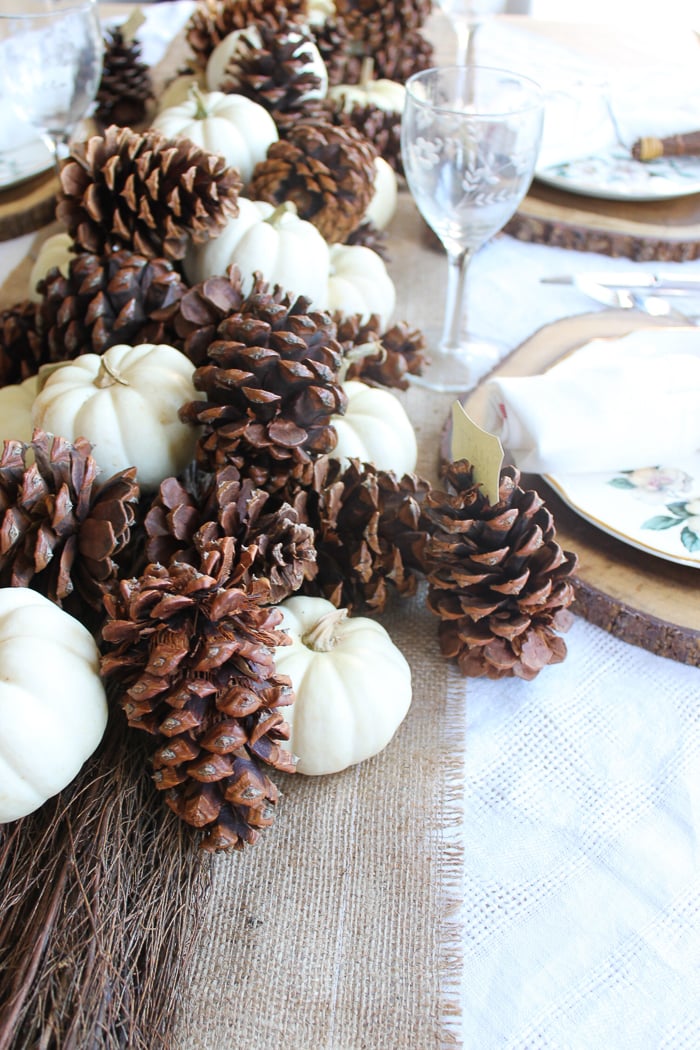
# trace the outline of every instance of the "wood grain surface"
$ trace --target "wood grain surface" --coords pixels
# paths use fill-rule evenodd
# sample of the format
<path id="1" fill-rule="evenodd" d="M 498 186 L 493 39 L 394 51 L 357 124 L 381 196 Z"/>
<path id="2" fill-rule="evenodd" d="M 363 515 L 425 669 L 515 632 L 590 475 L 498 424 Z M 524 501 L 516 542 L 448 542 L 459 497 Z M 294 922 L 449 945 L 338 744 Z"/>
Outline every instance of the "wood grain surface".
<path id="1" fill-rule="evenodd" d="M 53 169 L 16 185 L 0 191 L 0 241 L 8 240 L 39 229 L 52 221 L 55 211 L 55 200 L 58 189 L 58 179 Z"/>
<path id="2" fill-rule="evenodd" d="M 636 261 L 685 261 L 700 258 L 700 193 L 668 200 L 640 201 L 614 201 L 575 194 L 546 185 L 535 180 L 517 212 L 505 227 L 506 232 L 523 241 L 632 259 Z"/>
<path id="3" fill-rule="evenodd" d="M 591 525 L 565 504 L 542 477 L 523 474 L 522 485 L 539 491 L 554 515 L 558 539 L 563 548 L 578 553 L 580 563 L 574 582 L 576 593 L 574 611 L 620 638 L 656 653 L 693 666 L 700 666 L 700 569 L 680 565 L 641 551 Z M 621 336 L 638 328 L 659 327 L 661 323 L 640 314 L 622 311 L 606 311 L 568 318 L 541 329 L 505 359 L 492 375 L 532 375 L 544 371 L 563 355 L 594 338 Z M 483 383 L 462 401 L 468 413 L 478 422 L 484 418 L 485 392 Z M 449 420 L 443 434 L 442 457 L 448 459 L 450 445 Z"/>

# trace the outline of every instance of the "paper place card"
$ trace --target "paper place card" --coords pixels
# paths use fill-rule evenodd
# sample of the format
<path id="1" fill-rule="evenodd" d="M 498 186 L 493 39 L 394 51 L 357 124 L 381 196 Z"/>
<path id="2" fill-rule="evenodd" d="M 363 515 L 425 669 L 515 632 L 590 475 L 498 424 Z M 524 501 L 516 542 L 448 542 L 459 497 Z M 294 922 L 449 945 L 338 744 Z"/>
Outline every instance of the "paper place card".
<path id="1" fill-rule="evenodd" d="M 504 457 L 504 450 L 498 437 L 480 427 L 468 414 L 461 403 L 457 399 L 452 405 L 452 423 L 451 456 L 453 461 L 467 459 L 471 465 L 475 483 L 479 484 L 492 505 L 499 501 L 500 476 Z"/>

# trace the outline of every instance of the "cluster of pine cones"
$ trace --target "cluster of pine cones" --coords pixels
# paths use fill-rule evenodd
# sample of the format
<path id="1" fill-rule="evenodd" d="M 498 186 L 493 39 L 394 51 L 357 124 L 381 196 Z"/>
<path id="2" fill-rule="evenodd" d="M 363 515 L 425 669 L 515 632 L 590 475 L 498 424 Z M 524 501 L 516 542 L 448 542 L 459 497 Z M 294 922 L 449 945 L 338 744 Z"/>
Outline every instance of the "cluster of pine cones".
<path id="1" fill-rule="evenodd" d="M 220 158 L 187 142 L 119 125 L 110 98 L 125 97 L 126 65 L 133 84 L 145 82 L 134 75 L 134 55 L 116 35 L 112 94 L 104 88 L 101 101 L 115 120 L 102 134 L 76 146 L 62 171 L 57 215 L 74 242 L 67 274 L 54 267 L 39 283 L 37 297 L 0 312 L 0 385 L 18 383 L 48 365 L 123 343 L 162 342 L 178 348 L 195 363 L 194 384 L 204 397 L 183 406 L 181 416 L 200 427 L 196 456 L 182 477 L 165 478 L 155 496 L 141 495 L 134 470 L 100 478 L 88 444 L 36 432 L 31 443 L 7 440 L 0 456 L 0 586 L 32 586 L 73 613 L 101 637 L 104 675 L 130 724 L 154 736 L 153 779 L 174 812 L 199 829 L 206 850 L 241 848 L 272 822 L 278 792 L 265 768 L 293 772 L 283 708 L 293 700 L 291 683 L 275 670 L 274 648 L 285 642 L 276 605 L 293 593 L 321 596 L 356 613 L 381 614 L 390 595 L 409 596 L 427 579 L 427 606 L 438 616 L 441 651 L 468 675 L 534 677 L 545 665 L 562 660 L 576 558 L 558 546 L 551 516 L 535 493 L 521 489 L 516 470 L 504 470 L 498 502 L 492 506 L 473 482 L 469 463 L 451 464 L 441 492 L 416 475 L 399 476 L 356 461 L 344 468 L 333 454 L 337 438 L 331 417 L 345 409 L 344 377 L 401 389 L 424 365 L 424 336 L 401 322 L 382 332 L 377 317 L 331 316 L 257 276 L 246 294 L 237 268 L 190 287 L 180 267 L 186 242 L 216 236 L 236 209 L 241 179 Z M 321 30 L 336 76 L 348 80 L 365 50 L 380 58 L 380 72 L 402 78 L 430 55 L 419 39 L 429 0 L 392 5 L 336 0 L 337 18 Z M 186 28 L 195 62 L 203 61 L 221 37 L 253 17 L 273 35 L 307 12 L 302 0 L 281 8 L 267 0 L 204 0 Z M 322 124 L 290 122 L 287 150 L 324 149 L 331 137 Z M 335 39 L 351 40 L 340 70 Z M 351 351 L 370 342 L 377 351 L 357 360 Z M 354 139 L 359 133 L 337 126 L 330 129 Z"/>

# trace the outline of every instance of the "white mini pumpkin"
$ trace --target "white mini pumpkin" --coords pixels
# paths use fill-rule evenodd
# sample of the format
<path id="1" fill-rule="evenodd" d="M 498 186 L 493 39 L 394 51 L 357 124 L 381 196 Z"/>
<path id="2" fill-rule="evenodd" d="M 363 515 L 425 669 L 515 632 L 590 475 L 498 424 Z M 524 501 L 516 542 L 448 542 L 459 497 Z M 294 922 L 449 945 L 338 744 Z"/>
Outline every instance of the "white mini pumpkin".
<path id="1" fill-rule="evenodd" d="M 371 105 L 385 112 L 402 114 L 405 102 L 405 84 L 385 78 L 373 79 L 373 60 L 369 57 L 363 61 L 359 82 L 355 84 L 341 84 L 330 87 L 327 93 L 329 97 L 346 112 L 350 112 L 354 106 L 363 106 Z"/>
<path id="2" fill-rule="evenodd" d="M 22 587 L 0 588 L 0 823 L 16 820 L 34 811 L 72 781 L 101 740 L 107 723 L 107 703 L 99 671 L 99 653 L 91 634 L 80 622 L 38 592 Z"/>
<path id="3" fill-rule="evenodd" d="M 215 47 L 207 62 L 206 79 L 209 90 L 219 90 L 224 83 L 238 86 L 237 63 L 250 47 L 258 49 L 264 45 L 258 26 L 252 24 L 241 29 L 234 30 L 226 35 Z M 302 25 L 285 31 L 285 41 L 293 47 L 290 58 L 294 60 L 304 59 L 296 71 L 297 75 L 311 75 L 318 78 L 318 83 L 299 95 L 298 103 L 324 98 L 328 88 L 328 75 L 326 65 L 318 48 L 308 31 Z"/>
<path id="4" fill-rule="evenodd" d="M 192 88 L 189 97 L 180 104 L 161 111 L 151 125 L 170 138 L 186 137 L 205 150 L 223 155 L 228 165 L 237 169 L 244 183 L 250 180 L 255 165 L 265 159 L 269 146 L 278 139 L 277 127 L 269 112 L 257 102 L 238 94 L 226 94 L 217 91 L 205 92 Z"/>
<path id="5" fill-rule="evenodd" d="M 64 232 L 60 232 L 49 237 L 41 244 L 30 272 L 28 283 L 28 297 L 35 302 L 41 301 L 41 296 L 37 290 L 37 284 L 53 268 L 57 266 L 64 276 L 68 275 L 70 262 L 75 256 L 71 249 L 74 244 L 72 237 Z"/>
<path id="6" fill-rule="evenodd" d="M 205 71 L 201 70 L 191 73 L 183 73 L 173 78 L 163 89 L 156 101 L 158 113 L 175 106 L 179 106 L 190 97 L 191 90 L 194 86 L 203 91 L 207 91 Z"/>
<path id="7" fill-rule="evenodd" d="M 359 313 L 366 321 L 373 312 L 379 315 L 382 329 L 387 328 L 395 308 L 397 291 L 381 257 L 371 249 L 364 246 L 335 244 L 330 247 L 330 264 L 328 288 L 328 309 L 349 316 Z"/>
<path id="8" fill-rule="evenodd" d="M 71 441 L 82 436 L 93 444 L 92 455 L 106 476 L 132 466 L 137 467 L 138 481 L 143 489 L 155 489 L 165 477 L 178 474 L 193 458 L 198 429 L 179 419 L 178 412 L 185 403 L 201 397 L 191 382 L 195 365 L 180 351 L 168 345 L 146 343 L 135 346 L 115 345 L 101 354 L 84 354 L 49 371 L 44 384 L 32 406 L 33 425 Z"/>
<path id="9" fill-rule="evenodd" d="M 345 414 L 332 416 L 332 423 L 338 435 L 338 443 L 331 455 L 346 464 L 351 457 L 374 464 L 379 470 L 392 470 L 400 477 L 415 470 L 417 458 L 417 444 L 414 428 L 400 400 L 389 390 L 369 386 L 359 380 L 348 380 L 342 384 L 348 400 Z"/>
<path id="10" fill-rule="evenodd" d="M 0 450 L 4 440 L 13 439 L 28 443 L 32 437 L 32 406 L 38 391 L 38 376 L 32 376 L 20 383 L 10 385 L 0 388 Z"/>
<path id="11" fill-rule="evenodd" d="M 396 212 L 398 200 L 398 181 L 394 170 L 384 158 L 376 157 L 374 162 L 375 166 L 374 193 L 365 214 L 364 219 L 371 222 L 379 229 L 385 229 L 390 223 Z"/>
<path id="12" fill-rule="evenodd" d="M 238 265 L 242 274 L 244 292 L 248 292 L 252 286 L 254 272 L 259 271 L 270 285 L 279 284 L 285 291 L 310 298 L 316 309 L 327 309 L 328 298 L 329 247 L 313 223 L 300 219 L 292 202 L 287 202 L 275 208 L 271 203 L 239 197 L 239 215 L 229 221 L 220 235 L 200 245 L 190 245 L 184 260 L 184 270 L 191 285 L 215 275 L 224 275 L 232 264 Z"/>
<path id="13" fill-rule="evenodd" d="M 408 711 L 412 697 L 411 670 L 405 658 L 382 625 L 365 617 L 351 617 L 322 598 L 294 596 L 278 606 L 283 615 L 282 627 L 288 631 L 292 644 L 275 648 L 276 671 L 290 677 L 296 695 L 293 705 L 284 709 L 284 715 L 291 728 L 290 739 L 285 746 L 297 757 L 297 772 L 310 775 L 334 773 L 374 756 L 387 746 Z"/>

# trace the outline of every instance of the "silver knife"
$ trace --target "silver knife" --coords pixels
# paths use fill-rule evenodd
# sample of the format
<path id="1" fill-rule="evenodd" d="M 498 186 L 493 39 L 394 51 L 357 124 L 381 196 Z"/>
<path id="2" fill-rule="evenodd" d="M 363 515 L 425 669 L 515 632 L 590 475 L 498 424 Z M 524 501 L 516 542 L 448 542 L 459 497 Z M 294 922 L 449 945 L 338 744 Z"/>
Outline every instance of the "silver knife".
<path id="1" fill-rule="evenodd" d="M 575 275 L 561 275 L 540 277 L 540 283 L 578 286 L 582 284 L 587 285 L 591 282 L 604 287 L 627 289 L 650 289 L 662 291 L 700 293 L 700 275 L 693 276 L 688 275 L 684 278 L 677 278 L 671 275 L 657 274 L 638 274 L 607 272 L 587 272 Z"/>

